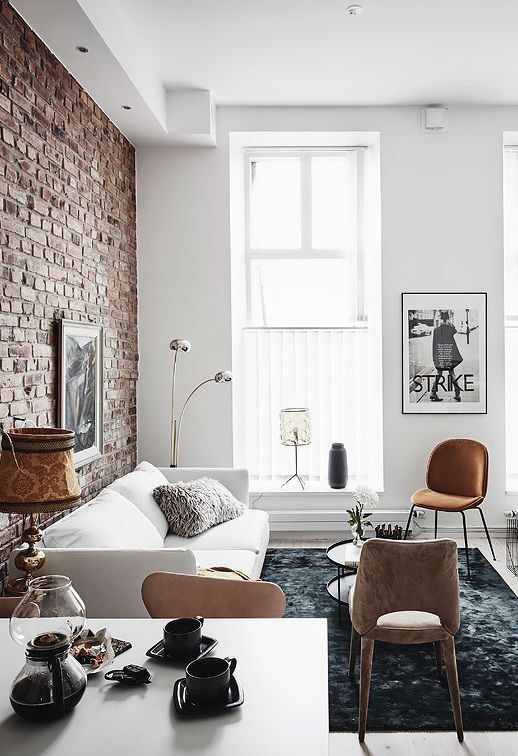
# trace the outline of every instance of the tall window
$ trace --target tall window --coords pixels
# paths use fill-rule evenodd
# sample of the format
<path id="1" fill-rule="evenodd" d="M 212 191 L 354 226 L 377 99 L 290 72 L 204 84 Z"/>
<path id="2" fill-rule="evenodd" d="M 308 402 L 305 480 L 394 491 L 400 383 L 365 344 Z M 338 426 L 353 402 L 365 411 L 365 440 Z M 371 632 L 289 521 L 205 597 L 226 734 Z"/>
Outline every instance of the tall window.
<path id="1" fill-rule="evenodd" d="M 508 146 L 504 148 L 504 290 L 505 312 L 505 399 L 506 431 L 506 490 L 510 492 L 518 492 L 518 396 L 515 388 L 518 371 L 518 147 Z"/>
<path id="2" fill-rule="evenodd" d="M 368 480 L 373 487 L 382 488 L 381 435 L 381 379 L 378 343 L 373 343 L 375 328 L 370 329 L 368 283 L 374 272 L 366 265 L 364 148 L 265 148 L 244 150 L 244 266 L 246 281 L 246 316 L 240 336 L 241 397 L 237 411 L 237 422 L 242 425 L 237 460 L 248 467 L 254 481 L 279 482 L 293 470 L 293 449 L 281 446 L 279 434 L 279 411 L 286 407 L 308 407 L 311 413 L 312 443 L 299 451 L 299 470 L 318 486 L 326 481 L 328 448 L 333 441 L 343 441 L 347 447 L 351 481 Z"/>

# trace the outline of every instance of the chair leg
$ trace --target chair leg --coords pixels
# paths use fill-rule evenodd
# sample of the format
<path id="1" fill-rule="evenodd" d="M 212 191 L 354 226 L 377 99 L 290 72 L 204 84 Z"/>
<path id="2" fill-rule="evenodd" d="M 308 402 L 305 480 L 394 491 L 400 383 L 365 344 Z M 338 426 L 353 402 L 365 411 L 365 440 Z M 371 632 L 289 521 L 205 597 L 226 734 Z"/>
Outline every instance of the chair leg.
<path id="1" fill-rule="evenodd" d="M 435 641 L 434 644 L 435 655 L 437 672 L 439 677 L 442 678 L 443 676 L 443 657 L 441 643 L 440 641 Z"/>
<path id="2" fill-rule="evenodd" d="M 485 532 L 486 536 L 493 558 L 494 561 L 496 561 L 496 558 L 492 544 L 487 526 L 483 512 L 478 506 L 477 508 L 481 517 Z"/>
<path id="3" fill-rule="evenodd" d="M 459 742 L 463 742 L 463 725 L 459 685 L 456 660 L 454 638 L 452 637 L 447 640 L 441 641 L 442 650 L 444 658 L 448 684 L 453 712 L 455 726 Z"/>
<path id="4" fill-rule="evenodd" d="M 349 677 L 352 682 L 354 678 L 356 663 L 357 653 L 360 641 L 360 636 L 356 630 L 352 626 L 351 633 L 350 647 L 349 660 Z"/>
<path id="5" fill-rule="evenodd" d="M 372 665 L 374 646 L 374 641 L 361 637 L 360 681 L 359 710 L 359 716 L 358 737 L 360 742 L 364 742 L 365 736 L 368 706 L 371 676 Z"/>
<path id="6" fill-rule="evenodd" d="M 434 538 L 437 539 L 438 529 L 438 510 L 435 510 L 435 521 L 434 534 Z"/>
<path id="7" fill-rule="evenodd" d="M 411 520 L 415 507 L 415 505 L 412 505 L 409 514 L 405 532 L 404 536 L 404 540 L 408 539 L 407 538 Z"/>
<path id="8" fill-rule="evenodd" d="M 461 513 L 463 520 L 464 539 L 465 543 L 466 560 L 467 570 L 467 575 L 469 581 L 471 579 L 470 572 L 469 552 L 468 541 L 466 523 L 465 514 L 466 513 L 462 512 Z"/>

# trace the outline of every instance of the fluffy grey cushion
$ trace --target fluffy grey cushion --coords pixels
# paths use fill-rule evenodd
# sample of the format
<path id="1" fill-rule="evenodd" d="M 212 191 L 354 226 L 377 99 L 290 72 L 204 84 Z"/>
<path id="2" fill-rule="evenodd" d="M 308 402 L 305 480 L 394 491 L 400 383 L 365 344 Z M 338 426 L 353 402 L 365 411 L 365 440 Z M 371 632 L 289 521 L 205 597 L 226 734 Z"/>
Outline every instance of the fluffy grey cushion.
<path id="1" fill-rule="evenodd" d="M 181 482 L 174 484 L 160 485 L 153 490 L 153 496 L 168 521 L 171 532 L 182 537 L 191 537 L 201 533 L 216 525 L 238 517 L 243 514 L 247 507 L 236 499 L 219 481 L 209 478 L 203 478 L 185 483 Z"/>

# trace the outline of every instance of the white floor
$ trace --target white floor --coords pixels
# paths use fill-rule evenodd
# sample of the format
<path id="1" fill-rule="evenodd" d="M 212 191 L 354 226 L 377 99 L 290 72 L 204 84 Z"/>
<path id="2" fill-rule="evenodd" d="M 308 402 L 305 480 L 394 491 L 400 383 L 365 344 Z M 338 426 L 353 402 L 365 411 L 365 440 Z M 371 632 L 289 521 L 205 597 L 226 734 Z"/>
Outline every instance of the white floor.
<path id="1" fill-rule="evenodd" d="M 329 756 L 404 756 L 451 756 L 459 754 L 466 756 L 518 756 L 518 732 L 466 732 L 464 743 L 458 743 L 455 732 L 419 733 L 371 733 L 367 731 L 366 742 L 362 745 L 358 743 L 356 733 L 331 733 L 329 737 Z M 501 539 L 492 539 L 497 560 L 493 565 L 518 596 L 518 579 L 505 567 L 505 541 Z M 286 540 L 274 538 L 270 545 L 274 547 L 314 548 L 328 546 L 330 541 L 312 540 Z M 470 547 L 478 547 L 488 559 L 493 561 L 486 540 L 474 539 L 470 541 Z M 459 547 L 464 544 L 458 539 Z"/>

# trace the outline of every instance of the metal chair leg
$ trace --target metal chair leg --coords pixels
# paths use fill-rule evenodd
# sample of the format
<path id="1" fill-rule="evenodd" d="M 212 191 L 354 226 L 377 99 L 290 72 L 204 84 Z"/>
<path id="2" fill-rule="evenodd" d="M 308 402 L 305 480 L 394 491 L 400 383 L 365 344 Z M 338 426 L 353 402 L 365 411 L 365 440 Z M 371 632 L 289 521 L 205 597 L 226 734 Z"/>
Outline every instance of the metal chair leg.
<path id="1" fill-rule="evenodd" d="M 435 523 L 434 534 L 434 538 L 437 539 L 438 529 L 438 510 L 435 510 Z"/>
<path id="2" fill-rule="evenodd" d="M 470 571 L 469 554 L 468 541 L 466 524 L 465 513 L 461 512 L 462 517 L 463 519 L 463 523 L 464 537 L 466 557 L 467 573 L 468 580 L 471 580 Z"/>
<path id="3" fill-rule="evenodd" d="M 476 507 L 478 510 L 480 514 L 485 531 L 486 536 L 493 558 L 494 561 L 496 561 L 496 558 L 488 530 L 483 512 L 479 507 Z"/>
<path id="4" fill-rule="evenodd" d="M 408 539 L 407 538 L 411 520 L 415 507 L 415 505 L 412 505 L 410 511 L 408 519 L 404 536 L 404 540 Z"/>

